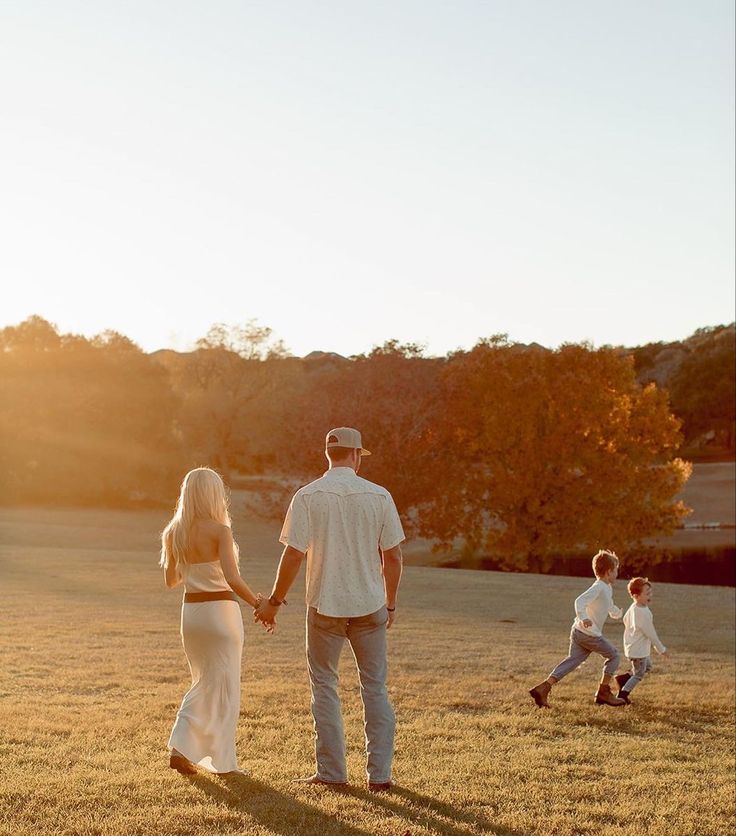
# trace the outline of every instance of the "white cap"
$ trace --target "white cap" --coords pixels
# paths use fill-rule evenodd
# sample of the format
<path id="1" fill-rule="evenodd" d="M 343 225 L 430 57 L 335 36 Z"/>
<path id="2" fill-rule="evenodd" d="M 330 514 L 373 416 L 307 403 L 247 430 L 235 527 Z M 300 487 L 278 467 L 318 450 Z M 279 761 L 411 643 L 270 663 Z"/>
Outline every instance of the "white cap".
<path id="1" fill-rule="evenodd" d="M 361 455 L 363 456 L 372 455 L 369 451 L 363 449 L 362 444 L 361 433 L 356 429 L 348 427 L 340 427 L 331 430 L 327 433 L 325 443 L 326 449 L 337 447 L 360 449 Z"/>

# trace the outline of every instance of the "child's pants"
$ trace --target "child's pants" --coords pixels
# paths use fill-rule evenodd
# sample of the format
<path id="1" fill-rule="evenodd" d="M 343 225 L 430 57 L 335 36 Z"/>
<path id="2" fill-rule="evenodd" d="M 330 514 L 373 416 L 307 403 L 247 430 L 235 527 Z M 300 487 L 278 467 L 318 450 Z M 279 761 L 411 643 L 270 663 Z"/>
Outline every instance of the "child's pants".
<path id="1" fill-rule="evenodd" d="M 630 659 L 632 667 L 632 675 L 624 685 L 622 690 L 629 693 L 639 684 L 646 674 L 650 672 L 652 668 L 651 658 L 648 656 L 646 657 Z"/>
<path id="2" fill-rule="evenodd" d="M 570 636 L 569 656 L 559 663 L 549 676 L 558 681 L 582 664 L 593 651 L 601 655 L 607 660 L 602 671 L 606 674 L 613 675 L 617 669 L 619 661 L 619 654 L 616 648 L 606 639 L 601 636 L 591 636 L 573 627 Z"/>

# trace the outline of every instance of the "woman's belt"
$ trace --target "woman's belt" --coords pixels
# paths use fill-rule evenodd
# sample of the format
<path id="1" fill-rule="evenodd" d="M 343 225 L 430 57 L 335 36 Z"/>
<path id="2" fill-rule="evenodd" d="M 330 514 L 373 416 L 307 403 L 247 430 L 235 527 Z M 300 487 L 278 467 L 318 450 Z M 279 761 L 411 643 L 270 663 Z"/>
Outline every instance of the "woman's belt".
<path id="1" fill-rule="evenodd" d="M 186 592 L 184 596 L 184 603 L 196 603 L 225 600 L 228 601 L 238 601 L 238 597 L 234 592 L 228 591 L 221 591 L 219 592 Z"/>

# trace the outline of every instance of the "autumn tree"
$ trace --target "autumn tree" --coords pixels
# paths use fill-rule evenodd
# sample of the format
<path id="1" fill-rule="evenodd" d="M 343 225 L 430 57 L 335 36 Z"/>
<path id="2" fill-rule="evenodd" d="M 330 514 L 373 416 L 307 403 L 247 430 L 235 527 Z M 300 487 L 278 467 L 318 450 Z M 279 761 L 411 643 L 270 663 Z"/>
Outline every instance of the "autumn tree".
<path id="1" fill-rule="evenodd" d="M 77 335 L 59 334 L 54 325 L 34 316 L 22 324 L 0 330 L 0 381 L 4 396 L 0 402 L 0 489 L 3 501 L 63 501 L 84 504 L 128 504 L 132 502 L 157 502 L 173 488 L 176 453 L 172 432 L 176 403 L 163 370 L 126 337 L 109 331 L 90 340 Z"/>
<path id="2" fill-rule="evenodd" d="M 269 388 L 269 375 L 266 360 L 276 360 L 289 355 L 282 342 L 274 339 L 270 328 L 258 325 L 254 319 L 243 325 L 214 324 L 196 344 L 196 350 L 190 354 L 166 361 L 175 388 L 182 400 L 179 423 L 183 443 L 189 452 L 190 465 L 206 463 L 219 469 L 226 477 L 235 469 L 248 469 L 252 453 L 248 430 L 248 414 L 255 398 Z"/>
<path id="3" fill-rule="evenodd" d="M 365 443 L 373 455 L 362 464 L 361 475 L 385 486 L 391 491 L 399 507 L 414 510 L 414 515 L 404 521 L 410 526 L 430 487 L 425 481 L 429 472 L 424 466 L 423 457 L 427 455 L 425 437 L 429 431 L 434 413 L 444 408 L 436 385 L 444 360 L 424 357 L 420 346 L 390 341 L 368 353 L 346 360 L 327 357 L 312 361 L 302 361 L 301 377 L 284 391 L 284 398 L 277 402 L 280 412 L 272 414 L 271 427 L 278 427 L 279 451 L 278 461 L 279 469 L 297 474 L 303 478 L 315 478 L 326 466 L 323 450 L 325 432 L 335 426 L 354 426 L 360 429 Z"/>
<path id="4" fill-rule="evenodd" d="M 689 466 L 673 457 L 680 443 L 679 422 L 671 415 L 665 394 L 652 385 L 642 388 L 635 382 L 632 360 L 611 349 L 593 350 L 583 345 L 567 345 L 556 351 L 512 345 L 503 338 L 494 338 L 450 357 L 443 383 L 444 414 L 429 437 L 435 490 L 420 517 L 420 530 L 447 545 L 462 537 L 469 549 L 491 554 L 508 567 L 523 568 L 560 553 L 605 547 L 626 550 L 650 536 L 672 531 L 687 511 L 674 497 L 689 475 Z"/>

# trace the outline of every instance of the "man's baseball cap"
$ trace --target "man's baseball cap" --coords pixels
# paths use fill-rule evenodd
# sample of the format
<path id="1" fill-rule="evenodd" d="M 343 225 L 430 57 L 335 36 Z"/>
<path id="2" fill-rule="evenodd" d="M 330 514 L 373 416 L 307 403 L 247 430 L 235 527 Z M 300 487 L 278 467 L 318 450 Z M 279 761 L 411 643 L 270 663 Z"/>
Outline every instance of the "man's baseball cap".
<path id="1" fill-rule="evenodd" d="M 360 449 L 361 455 L 366 456 L 372 454 L 367 450 L 363 449 L 362 444 L 361 434 L 358 430 L 348 427 L 340 427 L 331 430 L 327 433 L 325 443 L 326 449 L 337 447 Z"/>

